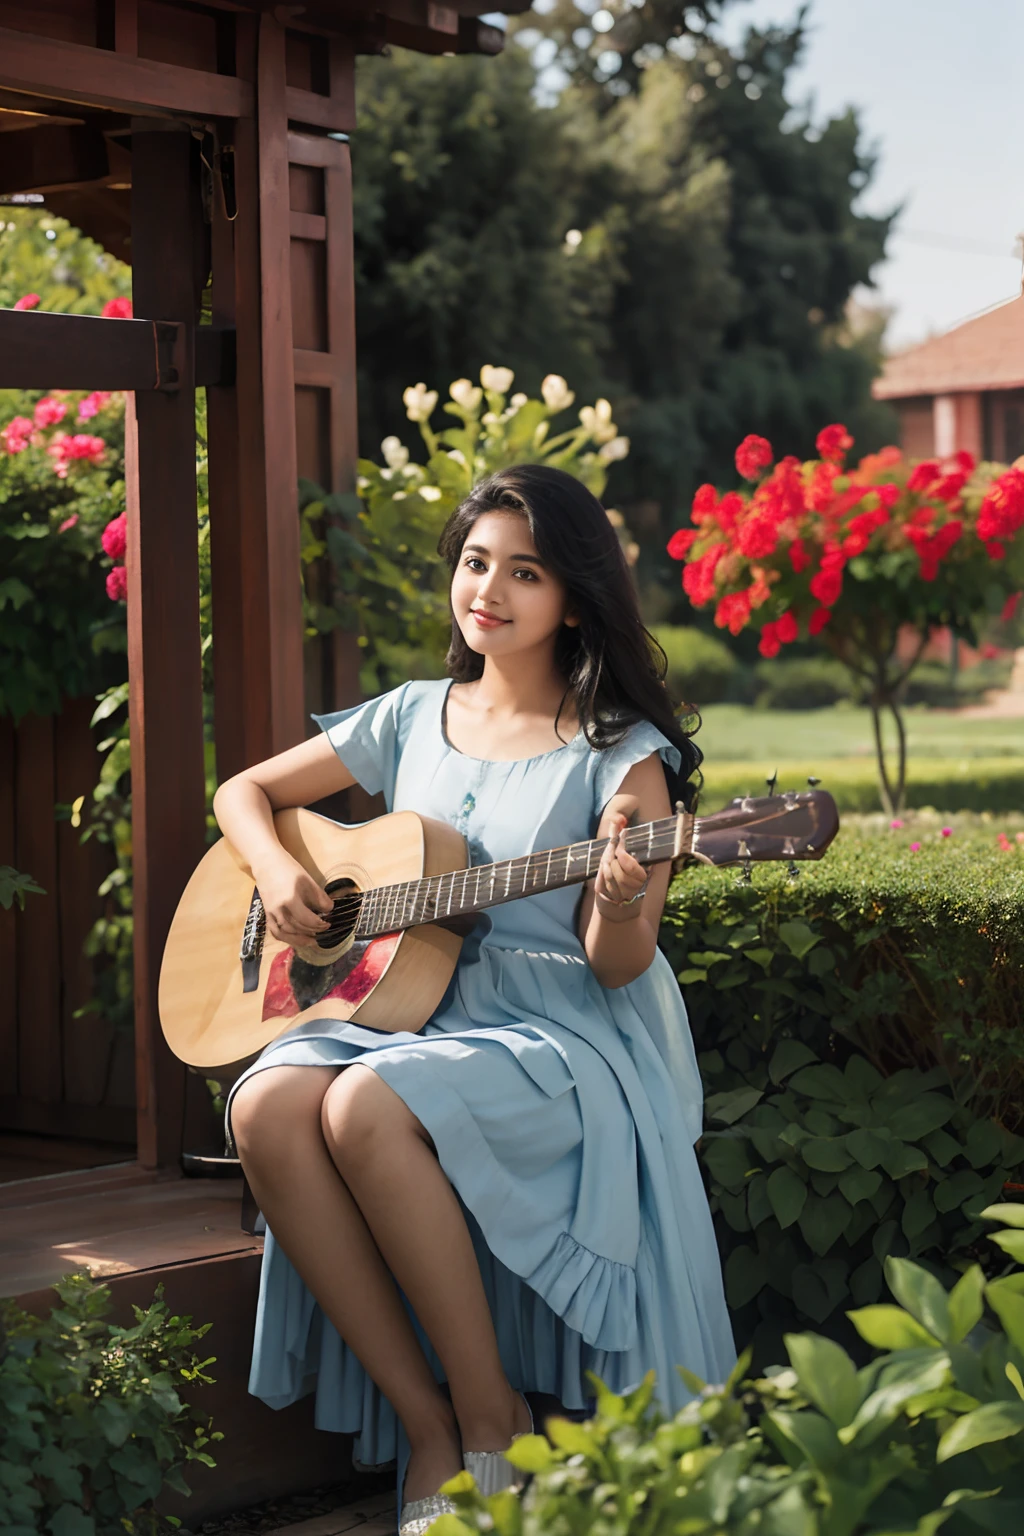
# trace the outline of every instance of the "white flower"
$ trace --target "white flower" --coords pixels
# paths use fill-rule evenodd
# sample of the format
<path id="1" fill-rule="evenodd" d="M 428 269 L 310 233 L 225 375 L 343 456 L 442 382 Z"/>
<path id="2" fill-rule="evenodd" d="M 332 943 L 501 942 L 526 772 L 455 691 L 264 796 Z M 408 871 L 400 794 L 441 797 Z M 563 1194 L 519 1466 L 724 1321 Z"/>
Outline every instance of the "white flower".
<path id="1" fill-rule="evenodd" d="M 393 470 L 403 470 L 407 464 L 409 459 L 409 451 L 401 442 L 397 436 L 389 436 L 381 442 L 381 452 L 388 466 Z"/>
<path id="2" fill-rule="evenodd" d="M 407 491 L 399 490 L 393 493 L 392 500 L 398 500 L 407 499 Z"/>
<path id="3" fill-rule="evenodd" d="M 361 495 L 370 488 L 371 482 L 368 477 L 360 475 L 356 481 L 356 491 Z"/>
<path id="4" fill-rule="evenodd" d="M 448 451 L 447 456 L 462 467 L 467 468 L 465 456 L 459 448 Z"/>
<path id="5" fill-rule="evenodd" d="M 475 411 L 482 400 L 482 392 L 480 388 L 475 386 L 467 379 L 458 379 L 451 384 L 449 392 L 452 399 L 467 411 Z"/>
<path id="6" fill-rule="evenodd" d="M 428 421 L 438 402 L 438 391 L 427 390 L 425 384 L 421 382 L 413 386 L 407 387 L 403 394 L 403 401 L 406 407 L 408 419 L 415 422 L 423 422 Z"/>
<path id="7" fill-rule="evenodd" d="M 481 369 L 480 376 L 480 382 L 485 390 L 505 395 L 514 380 L 514 371 L 506 367 L 499 367 L 485 364 Z"/>
<path id="8" fill-rule="evenodd" d="M 518 392 L 511 397 L 509 404 L 514 411 L 520 410 L 528 402 L 528 396 L 522 392 Z"/>
<path id="9" fill-rule="evenodd" d="M 579 247 L 582 242 L 583 236 L 580 230 L 574 228 L 567 231 L 565 236 L 564 245 L 570 255 Z"/>
<path id="10" fill-rule="evenodd" d="M 617 436 L 601 445 L 598 456 L 602 463 L 606 464 L 623 459 L 628 455 L 630 447 L 630 440 L 623 436 Z"/>
<path id="11" fill-rule="evenodd" d="M 543 421 L 537 427 L 533 435 L 533 446 L 539 449 L 547 437 L 549 429 L 549 422 Z"/>
<path id="12" fill-rule="evenodd" d="M 481 418 L 482 425 L 487 426 L 491 426 L 499 423 L 501 418 L 492 411 L 488 411 Z"/>
<path id="13" fill-rule="evenodd" d="M 621 529 L 625 526 L 623 515 L 618 511 L 614 509 L 606 509 L 606 515 L 609 522 L 617 529 Z"/>
<path id="14" fill-rule="evenodd" d="M 575 397 L 573 392 L 568 389 L 565 378 L 552 374 L 545 377 L 541 386 L 541 392 L 545 403 L 551 411 L 560 411 L 571 405 Z"/>
<path id="15" fill-rule="evenodd" d="M 617 435 L 617 429 L 612 419 L 612 409 L 609 401 L 602 398 L 597 401 L 594 407 L 584 406 L 579 413 L 580 422 L 594 440 L 600 444 L 609 441 Z"/>
<path id="16" fill-rule="evenodd" d="M 442 493 L 438 487 L 431 485 L 424 485 L 419 490 L 419 494 L 424 501 L 431 502 L 435 502 L 441 499 Z"/>

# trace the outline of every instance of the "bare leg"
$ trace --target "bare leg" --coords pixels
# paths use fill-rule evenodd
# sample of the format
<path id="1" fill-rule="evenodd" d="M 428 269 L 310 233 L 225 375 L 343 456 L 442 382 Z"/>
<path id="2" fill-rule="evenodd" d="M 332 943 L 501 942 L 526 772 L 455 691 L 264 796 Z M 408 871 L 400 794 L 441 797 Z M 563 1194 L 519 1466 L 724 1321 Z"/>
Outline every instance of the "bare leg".
<path id="1" fill-rule="evenodd" d="M 434 1379 L 393 1280 L 357 1206 L 329 1156 L 321 1127 L 321 1104 L 337 1073 L 330 1068 L 283 1066 L 262 1070 L 240 1088 L 232 1106 L 232 1129 L 245 1172 L 271 1230 L 320 1306 L 396 1411 L 409 1439 L 412 1454 L 406 1481 L 406 1500 L 425 1497 L 461 1469 L 461 1446 L 451 1406 Z"/>
<path id="2" fill-rule="evenodd" d="M 371 1069 L 356 1064 L 342 1072 L 324 1096 L 322 1118 L 326 1146 L 367 1222 L 382 1256 L 407 1297 L 443 1364 L 465 1450 L 499 1450 L 507 1447 L 513 1434 L 530 1428 L 525 1405 L 506 1380 L 472 1241 L 456 1195 L 439 1164 L 428 1134 L 402 1100 Z"/>

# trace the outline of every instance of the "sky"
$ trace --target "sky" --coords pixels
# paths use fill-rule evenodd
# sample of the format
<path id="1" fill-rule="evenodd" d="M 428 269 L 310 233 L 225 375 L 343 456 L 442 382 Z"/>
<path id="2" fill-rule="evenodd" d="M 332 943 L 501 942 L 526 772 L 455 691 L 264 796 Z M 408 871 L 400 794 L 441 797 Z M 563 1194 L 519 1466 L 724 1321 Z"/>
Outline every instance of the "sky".
<path id="1" fill-rule="evenodd" d="M 797 103 L 813 97 L 817 121 L 853 105 L 859 109 L 864 138 L 879 154 L 875 177 L 859 205 L 872 214 L 903 208 L 888 248 L 892 256 L 873 273 L 878 288 L 859 295 L 872 304 L 882 302 L 893 309 L 886 340 L 890 350 L 916 342 L 1021 291 L 1021 257 L 1013 251 L 1024 226 L 1024 91 L 1019 80 L 1024 52 L 1024 0 L 810 0 L 808 42 L 802 65 L 791 76 L 791 99 Z M 790 21 L 798 9 L 797 0 L 735 0 L 717 30 L 723 41 L 738 41 L 748 25 Z"/>

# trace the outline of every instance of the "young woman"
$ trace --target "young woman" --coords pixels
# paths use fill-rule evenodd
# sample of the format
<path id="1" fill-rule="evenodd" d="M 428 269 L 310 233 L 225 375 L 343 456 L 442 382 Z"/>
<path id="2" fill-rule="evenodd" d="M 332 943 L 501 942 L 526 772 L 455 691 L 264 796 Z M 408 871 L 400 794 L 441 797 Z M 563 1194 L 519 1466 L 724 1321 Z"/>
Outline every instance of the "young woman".
<path id="1" fill-rule="evenodd" d="M 325 734 L 242 773 L 218 789 L 214 808 L 224 833 L 250 864 L 276 938 L 308 945 L 325 926 L 332 901 L 275 839 L 272 814 L 358 783 L 388 804 L 448 821 L 465 834 L 474 864 L 598 837 L 609 839 L 596 880 L 491 908 L 467 940 L 444 1001 L 421 1034 L 391 1034 L 322 1019 L 276 1039 L 235 1086 L 227 1112 L 243 1165 L 268 1224 L 250 1390 L 279 1407 L 316 1388 L 318 1425 L 357 1434 L 356 1455 L 372 1463 L 396 1454 L 398 1423 L 409 1441 L 401 1529 L 416 1536 L 449 1504 L 436 1491 L 465 1464 L 488 1489 L 510 1485 L 515 1474 L 501 1452 L 532 1425 L 523 1390 L 554 1394 L 569 1409 L 587 1406 L 587 1369 L 623 1390 L 653 1368 L 668 1409 L 685 1398 L 677 1363 L 710 1380 L 724 1379 L 734 1360 L 714 1235 L 693 1148 L 701 1127 L 701 1087 L 677 983 L 655 941 L 670 874 L 667 863 L 645 870 L 620 844 L 626 824 L 667 816 L 701 757 L 675 719 L 662 679 L 664 663 L 643 627 L 620 545 L 599 503 L 577 480 L 551 467 L 521 466 L 500 472 L 476 488 L 448 522 L 439 547 L 452 568 L 450 681 L 407 683 L 376 700 L 318 720 Z"/>

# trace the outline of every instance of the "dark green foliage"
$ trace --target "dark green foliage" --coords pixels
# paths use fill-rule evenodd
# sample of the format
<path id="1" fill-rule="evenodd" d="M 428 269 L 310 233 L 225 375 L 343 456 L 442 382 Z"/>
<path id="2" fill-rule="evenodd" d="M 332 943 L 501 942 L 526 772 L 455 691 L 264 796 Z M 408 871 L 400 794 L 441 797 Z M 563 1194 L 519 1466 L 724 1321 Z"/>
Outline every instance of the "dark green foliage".
<path id="1" fill-rule="evenodd" d="M 747 1351 L 725 1385 L 708 1385 L 682 1370 L 694 1398 L 669 1422 L 652 1404 L 653 1378 L 622 1398 L 597 1383 L 597 1412 L 587 1424 L 548 1420 L 548 1436 L 525 1436 L 508 1452 L 509 1460 L 534 1476 L 522 1499 L 510 1492 L 482 1499 L 467 1472 L 446 1485 L 459 1511 L 436 1522 L 435 1536 L 496 1532 L 502 1536 L 825 1536 L 934 1536 L 940 1527 L 950 1536 L 1018 1536 L 1024 1516 L 1024 1290 L 1021 1271 L 987 1283 L 979 1265 L 971 1266 L 950 1293 L 924 1268 L 906 1260 L 888 1260 L 885 1279 L 898 1303 L 863 1307 L 850 1318 L 875 1357 L 860 1370 L 841 1346 L 817 1334 L 788 1334 L 784 1343 L 791 1365 L 745 1380 L 752 1359 Z M 996 1206 L 987 1215 L 1013 1223 L 993 1240 L 1020 1260 L 1024 1206 Z"/>
<path id="2" fill-rule="evenodd" d="M 723 641 L 696 628 L 683 626 L 657 626 L 651 631 L 666 653 L 667 665 L 666 681 L 674 700 L 698 707 L 730 698 L 739 667 L 733 653 Z"/>
<path id="3" fill-rule="evenodd" d="M 756 669 L 758 688 L 755 701 L 759 708 L 804 710 L 828 707 L 851 696 L 852 682 L 849 672 L 839 662 L 827 657 L 813 657 L 809 657 L 761 662 Z"/>
<path id="4" fill-rule="evenodd" d="M 1024 1048 L 1024 895 L 1014 859 L 977 840 L 927 846 L 915 855 L 880 838 L 846 833 L 819 866 L 806 867 L 794 882 L 781 870 L 759 869 L 751 886 L 727 872 L 688 870 L 673 887 L 662 938 L 682 982 L 707 1091 L 708 1130 L 701 1144 L 724 1262 L 728 1295 L 741 1336 L 752 1337 L 763 1359 L 773 1356 L 785 1328 L 825 1323 L 841 1332 L 844 1307 L 876 1300 L 887 1254 L 919 1256 L 947 1277 L 967 1263 L 979 1238 L 978 1213 L 1024 1165 L 1021 1113 Z"/>
<path id="5" fill-rule="evenodd" d="M 648 573 L 679 587 L 659 551 L 701 479 L 732 479 L 734 445 L 750 431 L 768 433 L 782 452 L 808 452 L 822 423 L 844 418 L 866 450 L 892 434 L 891 417 L 870 401 L 869 382 L 877 363 L 878 334 L 849 329 L 846 300 L 883 256 L 888 223 L 853 211 L 872 168 L 852 112 L 818 130 L 790 117 L 784 91 L 803 36 L 797 28 L 750 36 L 741 59 L 707 41 L 692 60 L 668 52 L 598 88 L 592 66 L 566 45 L 572 82 L 556 106 L 537 105 L 527 51 L 513 42 L 496 60 L 394 57 L 360 61 L 360 118 L 354 148 L 357 303 L 362 363 L 360 413 L 364 456 L 372 456 L 384 434 L 403 429 L 397 402 L 408 383 L 476 376 L 482 363 L 515 367 L 518 387 L 534 392 L 544 373 L 562 373 L 582 399 L 606 393 L 634 450 L 610 481 L 614 500 L 647 507 Z M 567 37 L 565 8 L 524 18 L 521 27 Z M 664 32 L 670 16 L 646 7 L 627 26 Z"/>
<path id="6" fill-rule="evenodd" d="M 906 809 L 950 813 L 965 812 L 1018 814 L 1024 806 L 1024 761 L 1009 756 L 963 759 L 921 756 L 910 760 L 904 797 Z M 865 758 L 823 759 L 815 754 L 800 760 L 749 762 L 708 762 L 705 767 L 706 789 L 701 802 L 706 810 L 718 809 L 734 797 L 761 792 L 765 780 L 778 768 L 783 784 L 802 784 L 809 773 L 821 778 L 835 799 L 841 813 L 871 813 L 879 810 L 878 776 L 874 762 Z"/>
<path id="7" fill-rule="evenodd" d="M 158 1515 L 153 1504 L 164 1487 L 188 1494 L 181 1468 L 188 1462 L 215 1465 L 207 1447 L 222 1436 L 211 1432 L 208 1417 L 182 1401 L 179 1391 L 212 1381 L 204 1371 L 214 1357 L 199 1361 L 192 1347 L 210 1327 L 193 1328 L 189 1317 L 169 1316 L 160 1287 L 149 1309 L 136 1308 L 133 1328 L 118 1328 L 104 1320 L 110 1312 L 110 1290 L 82 1274 L 68 1276 L 54 1287 L 60 1300 L 46 1319 L 33 1318 L 10 1303 L 4 1304 L 0 1334 L 0 1526 L 7 1536 L 29 1536 L 46 1530 L 57 1536 L 148 1536 L 173 1525 Z"/>

